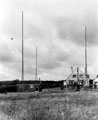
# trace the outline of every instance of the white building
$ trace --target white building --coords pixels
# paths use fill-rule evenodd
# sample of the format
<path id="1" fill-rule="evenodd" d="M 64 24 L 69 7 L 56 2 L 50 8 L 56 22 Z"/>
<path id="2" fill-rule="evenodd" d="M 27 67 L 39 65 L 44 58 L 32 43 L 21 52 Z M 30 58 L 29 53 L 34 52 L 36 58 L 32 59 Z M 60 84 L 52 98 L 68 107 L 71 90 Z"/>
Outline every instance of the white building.
<path id="1" fill-rule="evenodd" d="M 89 82 L 89 75 L 85 75 L 85 73 L 84 73 L 77 67 L 76 69 L 72 71 L 72 73 L 68 76 L 66 80 L 67 82 L 67 84 L 72 85 L 77 82 L 82 86 L 84 86 L 86 83 L 86 86 Z"/>

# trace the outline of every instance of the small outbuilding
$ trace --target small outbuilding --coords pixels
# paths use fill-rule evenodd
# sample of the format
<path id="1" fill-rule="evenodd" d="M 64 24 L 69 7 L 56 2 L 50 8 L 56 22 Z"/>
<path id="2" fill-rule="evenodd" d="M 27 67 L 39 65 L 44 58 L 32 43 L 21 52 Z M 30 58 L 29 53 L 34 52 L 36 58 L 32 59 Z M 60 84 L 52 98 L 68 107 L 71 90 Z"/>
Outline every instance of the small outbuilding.
<path id="1" fill-rule="evenodd" d="M 21 92 L 22 91 L 29 92 L 40 91 L 38 92 L 42 91 L 41 86 L 41 82 L 39 81 L 20 81 L 17 85 L 17 91 Z"/>

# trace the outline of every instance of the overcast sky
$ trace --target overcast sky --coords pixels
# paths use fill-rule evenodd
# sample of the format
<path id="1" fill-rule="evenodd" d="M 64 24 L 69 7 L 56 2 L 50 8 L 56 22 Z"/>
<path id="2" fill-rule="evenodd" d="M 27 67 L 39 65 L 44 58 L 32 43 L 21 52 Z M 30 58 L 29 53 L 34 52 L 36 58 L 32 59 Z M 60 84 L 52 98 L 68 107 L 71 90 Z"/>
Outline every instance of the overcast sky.
<path id="1" fill-rule="evenodd" d="M 25 75 L 25 79 L 35 79 L 35 75 L 36 61 L 35 59 L 36 55 L 36 45 L 38 48 L 38 76 L 43 80 L 58 80 L 65 79 L 71 72 L 71 65 L 74 68 L 78 67 L 84 72 L 85 63 L 84 58 L 84 50 L 85 30 L 85 26 L 87 27 L 88 61 L 88 73 L 90 74 L 91 78 L 95 78 L 98 73 L 98 57 L 97 53 L 98 49 L 98 0 L 0 0 L 0 80 L 7 80 L 20 79 L 21 77 L 21 29 L 22 9 L 24 12 L 24 47 Z M 9 38 L 15 38 L 12 40 Z"/>

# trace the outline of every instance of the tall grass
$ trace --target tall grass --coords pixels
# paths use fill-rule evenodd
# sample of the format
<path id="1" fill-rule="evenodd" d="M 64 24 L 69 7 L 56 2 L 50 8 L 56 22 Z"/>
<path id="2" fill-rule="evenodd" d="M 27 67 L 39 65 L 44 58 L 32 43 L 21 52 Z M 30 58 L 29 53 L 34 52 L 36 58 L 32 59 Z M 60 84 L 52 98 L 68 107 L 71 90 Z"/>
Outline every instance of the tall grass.
<path id="1" fill-rule="evenodd" d="M 98 97 L 96 97 L 98 94 L 97 92 L 95 97 L 95 93 L 85 92 L 67 92 L 60 93 L 60 91 L 58 95 L 58 93 L 43 93 L 39 94 L 39 93 L 34 94 L 34 95 L 30 93 L 31 94 L 25 94 L 25 98 L 23 95 L 23 99 L 19 99 L 18 96 L 12 96 L 10 95 L 13 99 L 8 99 L 9 98 L 10 98 L 8 94 L 8 98 L 7 97 L 7 96 L 4 98 L 5 102 L 4 104 L 0 104 L 0 111 L 4 113 L 8 118 L 10 120 L 98 120 L 98 114 L 97 116 L 98 110 L 98 101 L 97 103 Z"/>

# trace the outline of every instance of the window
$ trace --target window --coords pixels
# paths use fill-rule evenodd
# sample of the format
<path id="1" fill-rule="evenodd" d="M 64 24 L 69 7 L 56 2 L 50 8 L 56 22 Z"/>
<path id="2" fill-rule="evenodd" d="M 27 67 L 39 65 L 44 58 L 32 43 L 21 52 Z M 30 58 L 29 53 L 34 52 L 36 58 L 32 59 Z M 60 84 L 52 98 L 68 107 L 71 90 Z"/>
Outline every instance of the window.
<path id="1" fill-rule="evenodd" d="M 30 84 L 30 88 L 34 88 L 34 85 L 32 84 Z"/>

